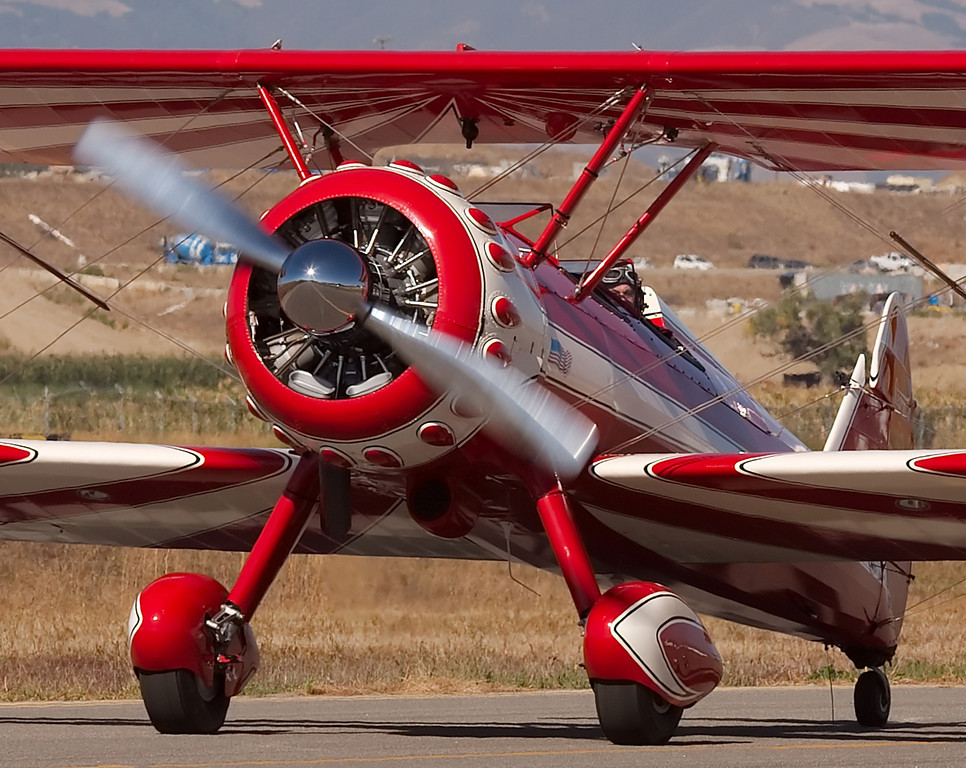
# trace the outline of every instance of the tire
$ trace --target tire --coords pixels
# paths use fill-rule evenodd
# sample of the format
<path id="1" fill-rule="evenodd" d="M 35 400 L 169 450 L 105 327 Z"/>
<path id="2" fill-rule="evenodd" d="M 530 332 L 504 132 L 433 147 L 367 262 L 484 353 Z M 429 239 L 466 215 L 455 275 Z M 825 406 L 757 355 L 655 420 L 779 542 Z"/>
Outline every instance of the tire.
<path id="1" fill-rule="evenodd" d="M 853 699 L 856 718 L 860 725 L 872 728 L 880 728 L 886 725 L 889 717 L 891 705 L 891 694 L 889 682 L 884 672 L 879 667 L 864 672 L 858 679 L 855 685 Z"/>
<path id="2" fill-rule="evenodd" d="M 667 743 L 675 732 L 683 712 L 682 708 L 668 703 L 643 685 L 630 682 L 608 682 L 598 681 L 593 684 L 598 719 L 605 736 L 613 743 L 621 745 L 662 745 Z"/>
<path id="3" fill-rule="evenodd" d="M 230 700 L 223 692 L 223 685 L 216 680 L 215 692 L 207 691 L 194 674 L 186 670 L 173 670 L 161 672 L 140 672 L 139 681 L 143 701 L 152 724 L 160 733 L 173 734 L 212 734 L 218 731 L 224 723 Z"/>

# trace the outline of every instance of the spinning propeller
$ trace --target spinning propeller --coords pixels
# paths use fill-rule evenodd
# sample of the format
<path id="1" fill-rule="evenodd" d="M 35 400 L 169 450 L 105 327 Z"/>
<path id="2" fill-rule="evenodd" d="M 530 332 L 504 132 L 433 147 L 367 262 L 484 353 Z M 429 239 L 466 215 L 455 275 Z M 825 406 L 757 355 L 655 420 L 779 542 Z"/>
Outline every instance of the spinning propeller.
<path id="1" fill-rule="evenodd" d="M 312 240 L 295 248 L 266 232 L 222 195 L 193 178 L 178 158 L 153 142 L 130 134 L 113 122 L 95 121 L 89 126 L 74 151 L 80 162 L 107 170 L 124 191 L 149 208 L 215 240 L 231 242 L 241 250 L 241 259 L 277 275 L 278 299 L 287 317 L 306 332 L 319 335 L 334 333 L 352 323 L 363 323 L 395 348 L 437 392 L 454 391 L 475 401 L 487 418 L 487 425 L 503 442 L 565 480 L 577 476 L 589 460 L 597 443 L 597 426 L 537 383 L 526 381 L 518 372 L 481 358 L 469 346 L 439 332 L 433 332 L 391 312 L 375 301 L 365 262 L 353 246 L 335 239 Z"/>

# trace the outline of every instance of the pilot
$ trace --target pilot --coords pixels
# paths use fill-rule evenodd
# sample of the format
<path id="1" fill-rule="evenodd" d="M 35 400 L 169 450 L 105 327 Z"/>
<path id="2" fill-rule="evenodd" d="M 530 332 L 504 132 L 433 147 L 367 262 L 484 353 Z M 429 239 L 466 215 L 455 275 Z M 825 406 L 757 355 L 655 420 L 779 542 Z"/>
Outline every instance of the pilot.
<path id="1" fill-rule="evenodd" d="M 643 294 L 641 288 L 641 280 L 635 269 L 632 261 L 628 259 L 622 259 L 615 262 L 613 266 L 605 273 L 601 281 L 602 286 L 606 288 L 614 295 L 633 308 L 636 314 L 640 315 L 643 309 Z"/>

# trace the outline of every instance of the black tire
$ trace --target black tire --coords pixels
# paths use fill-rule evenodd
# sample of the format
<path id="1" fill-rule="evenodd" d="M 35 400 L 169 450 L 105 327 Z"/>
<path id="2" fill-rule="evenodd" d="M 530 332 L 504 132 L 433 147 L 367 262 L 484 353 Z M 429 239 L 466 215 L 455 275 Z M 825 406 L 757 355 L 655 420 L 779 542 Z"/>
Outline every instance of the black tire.
<path id="1" fill-rule="evenodd" d="M 193 673 L 186 670 L 174 670 L 161 672 L 140 672 L 139 681 L 143 701 L 152 724 L 160 733 L 173 734 L 212 734 L 218 731 L 224 723 L 230 700 L 224 693 L 221 681 L 216 681 L 215 692 L 208 691 Z"/>
<path id="2" fill-rule="evenodd" d="M 891 706 L 891 694 L 889 682 L 884 672 L 880 668 L 865 671 L 858 679 L 855 685 L 853 699 L 856 718 L 860 725 L 872 728 L 880 728 L 886 725 L 889 717 Z"/>
<path id="3" fill-rule="evenodd" d="M 611 742 L 621 745 L 662 745 L 667 743 L 675 732 L 683 712 L 682 708 L 670 704 L 644 686 L 630 682 L 599 682 L 592 683 L 599 722 L 604 734 Z"/>

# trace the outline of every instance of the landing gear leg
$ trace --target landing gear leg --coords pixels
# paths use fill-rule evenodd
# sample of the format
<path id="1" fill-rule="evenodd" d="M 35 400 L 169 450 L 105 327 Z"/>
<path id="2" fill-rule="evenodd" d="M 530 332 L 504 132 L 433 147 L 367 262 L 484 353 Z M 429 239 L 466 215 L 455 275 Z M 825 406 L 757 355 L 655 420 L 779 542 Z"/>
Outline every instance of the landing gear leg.
<path id="1" fill-rule="evenodd" d="M 891 695 L 889 681 L 880 667 L 865 671 L 858 679 L 855 686 L 853 699 L 856 718 L 859 723 L 866 727 L 876 728 L 883 727 L 888 721 L 891 705 Z"/>
<path id="2" fill-rule="evenodd" d="M 227 605 L 236 610 L 245 622 L 249 620 L 297 543 L 320 496 L 320 460 L 317 454 L 307 454 L 302 456 L 255 544 L 227 598 Z"/>
<path id="3" fill-rule="evenodd" d="M 588 556 L 582 540 L 574 522 L 569 499 L 558 485 L 537 498 L 536 504 L 538 512 L 563 575 L 569 589 L 579 616 L 583 620 L 601 594 Z"/>
<path id="4" fill-rule="evenodd" d="M 700 620 L 680 598 L 661 585 L 648 582 L 631 582 L 615 586 L 602 596 L 574 519 L 569 499 L 558 486 L 536 496 L 537 510 L 584 627 L 584 663 L 594 692 L 598 718 L 604 735 L 615 744 L 640 745 L 665 745 L 676 731 L 684 709 L 709 694 L 721 678 L 721 660 Z M 676 650 L 669 656 L 668 645 Z"/>
<path id="5" fill-rule="evenodd" d="M 248 622 L 302 534 L 319 498 L 319 456 L 307 453 L 300 460 L 229 593 L 213 579 L 191 574 L 175 574 L 160 578 L 141 593 L 132 612 L 131 653 L 140 684 L 143 701 L 153 725 L 162 733 L 214 733 L 223 725 L 231 697 L 240 692 L 258 666 L 258 649 Z"/>

